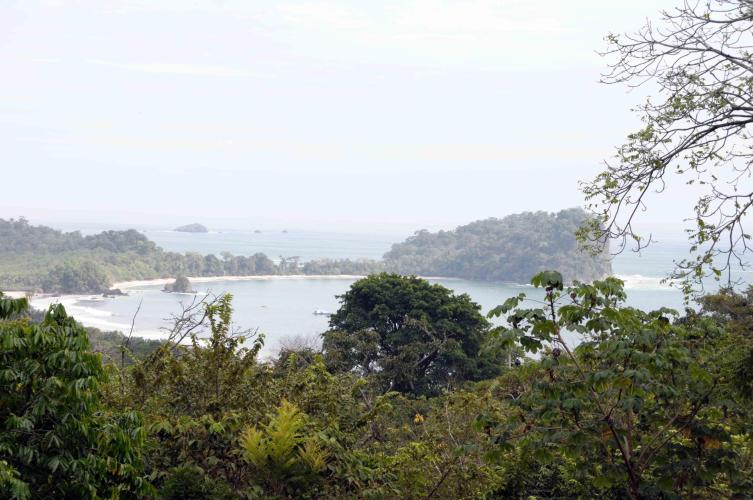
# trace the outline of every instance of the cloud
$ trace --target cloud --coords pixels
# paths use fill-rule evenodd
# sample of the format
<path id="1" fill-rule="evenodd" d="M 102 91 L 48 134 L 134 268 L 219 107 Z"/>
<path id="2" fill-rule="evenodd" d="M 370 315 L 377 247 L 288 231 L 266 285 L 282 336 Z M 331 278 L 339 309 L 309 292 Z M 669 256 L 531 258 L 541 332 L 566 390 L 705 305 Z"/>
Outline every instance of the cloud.
<path id="1" fill-rule="evenodd" d="M 316 24 L 323 25 L 331 28 L 352 30 L 353 29 L 361 29 L 367 27 L 368 23 L 365 18 L 350 10 L 332 3 L 316 2 L 311 3 L 293 4 L 281 4 L 277 7 L 277 11 L 288 21 L 293 23 L 311 25 Z"/>
<path id="2" fill-rule="evenodd" d="M 396 20 L 397 24 L 409 27 L 415 31 L 455 33 L 473 33 L 486 32 L 490 33 L 515 32 L 544 33 L 562 33 L 570 30 L 557 17 L 546 14 L 547 9 L 536 9 L 532 2 L 523 2 L 516 0 L 497 1 L 483 0 L 416 0 L 398 10 Z"/>
<path id="3" fill-rule="evenodd" d="M 241 68 L 221 66 L 189 64 L 167 63 L 126 63 L 97 59 L 87 59 L 86 62 L 91 64 L 110 67 L 129 71 L 147 73 L 179 75 L 221 77 L 237 77 L 260 76 Z"/>

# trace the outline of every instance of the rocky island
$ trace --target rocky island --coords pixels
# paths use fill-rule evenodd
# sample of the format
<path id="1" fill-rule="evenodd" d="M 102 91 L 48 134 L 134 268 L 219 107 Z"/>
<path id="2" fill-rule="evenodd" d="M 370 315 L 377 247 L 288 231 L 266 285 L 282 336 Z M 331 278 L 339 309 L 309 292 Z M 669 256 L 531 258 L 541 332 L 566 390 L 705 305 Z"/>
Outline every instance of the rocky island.
<path id="1" fill-rule="evenodd" d="M 209 233 L 208 229 L 203 225 L 198 223 L 194 223 L 185 225 L 175 228 L 175 231 L 179 232 L 198 233 Z"/>
<path id="2" fill-rule="evenodd" d="M 178 276 L 173 283 L 167 283 L 163 289 L 164 292 L 173 293 L 196 293 L 192 288 L 190 281 L 184 276 Z"/>

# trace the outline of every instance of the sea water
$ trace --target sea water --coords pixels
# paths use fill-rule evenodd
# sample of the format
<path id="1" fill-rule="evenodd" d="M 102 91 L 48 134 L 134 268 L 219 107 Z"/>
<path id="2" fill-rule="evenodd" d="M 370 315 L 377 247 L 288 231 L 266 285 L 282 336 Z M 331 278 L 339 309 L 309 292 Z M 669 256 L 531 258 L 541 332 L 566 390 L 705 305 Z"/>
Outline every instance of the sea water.
<path id="1" fill-rule="evenodd" d="M 314 311 L 336 312 L 339 303 L 337 296 L 347 291 L 355 278 L 277 277 L 246 281 L 194 282 L 193 287 L 200 295 L 233 293 L 234 321 L 236 327 L 265 334 L 265 353 L 272 354 L 284 345 L 302 341 L 314 343 L 328 326 L 328 316 L 314 315 Z M 241 256 L 263 251 L 271 257 L 299 256 L 303 260 L 318 258 L 379 258 L 388 250 L 393 242 L 402 240 L 406 235 L 365 235 L 291 230 L 256 233 L 252 231 L 231 231 L 198 234 L 167 231 L 149 231 L 145 234 L 165 250 L 182 252 L 195 251 L 203 254 L 227 251 Z M 187 304 L 194 300 L 194 295 L 164 293 L 158 285 L 128 289 L 128 296 L 113 298 L 91 297 L 75 297 L 62 299 L 70 313 L 85 324 L 105 330 L 129 331 L 133 325 L 134 335 L 159 338 L 165 335 L 164 328 L 171 326 L 171 316 L 181 311 L 181 303 Z M 687 244 L 683 242 L 656 244 L 640 254 L 625 252 L 615 257 L 613 267 L 614 273 L 625 280 L 629 305 L 645 309 L 668 307 L 682 311 L 685 306 L 682 293 L 660 282 L 672 270 L 673 262 L 687 256 Z M 544 293 L 527 285 L 490 283 L 453 279 L 431 279 L 459 293 L 466 293 L 481 306 L 484 313 L 508 298 L 523 292 L 533 299 L 541 299 Z"/>

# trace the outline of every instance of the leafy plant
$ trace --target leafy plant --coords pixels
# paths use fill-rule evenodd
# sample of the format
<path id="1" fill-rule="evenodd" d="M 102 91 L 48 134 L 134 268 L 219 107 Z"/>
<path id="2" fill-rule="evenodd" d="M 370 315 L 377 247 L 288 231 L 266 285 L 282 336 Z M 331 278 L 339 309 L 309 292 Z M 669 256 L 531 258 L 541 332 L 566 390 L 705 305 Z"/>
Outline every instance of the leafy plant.
<path id="1" fill-rule="evenodd" d="M 269 422 L 259 427 L 250 425 L 243 433 L 240 441 L 244 459 L 255 468 L 260 480 L 278 494 L 287 493 L 300 493 L 309 489 L 319 481 L 327 463 L 328 454 L 320 445 L 316 436 L 305 436 L 306 417 L 297 407 L 284 400 L 277 410 L 276 414 L 271 416 Z"/>
<path id="2" fill-rule="evenodd" d="M 140 415 L 132 413 L 112 413 L 101 407 L 99 385 L 106 380 L 99 356 L 88 351 L 86 331 L 67 315 L 61 305 L 52 306 L 41 323 L 30 323 L 27 318 L 8 321 L 9 316 L 23 311 L 27 301 L 0 298 L 0 457 L 2 482 L 21 498 L 29 491 L 36 497 L 76 496 L 81 497 L 149 493 L 152 489 L 142 476 L 141 450 L 145 437 Z"/>
<path id="3" fill-rule="evenodd" d="M 493 330 L 499 344 L 508 347 L 516 343 L 531 353 L 540 353 L 541 359 L 527 388 L 509 400 L 513 410 L 508 419 L 497 427 L 497 439 L 505 451 L 516 445 L 544 462 L 558 456 L 574 461 L 577 473 L 593 478 L 593 485 L 607 490 L 621 484 L 630 497 L 707 494 L 722 483 L 732 491 L 741 484 L 735 466 L 736 450 L 731 446 L 735 432 L 743 429 L 741 420 L 728 412 L 730 404 L 721 389 L 726 377 L 722 360 L 729 352 L 724 333 L 713 321 L 703 320 L 672 324 L 676 312 L 662 308 L 648 313 L 621 305 L 625 298 L 621 280 L 610 278 L 590 284 L 577 284 L 565 291 L 559 272 L 546 272 L 535 276 L 531 283 L 546 290 L 542 307 L 520 308 L 525 296 L 515 297 L 492 313 L 507 314 L 507 325 Z"/>
<path id="4" fill-rule="evenodd" d="M 500 360 L 481 350 L 489 324 L 479 311 L 480 307 L 466 295 L 455 295 L 448 289 L 419 278 L 382 273 L 358 280 L 341 298 L 341 307 L 330 319 L 331 330 L 323 334 L 323 345 L 328 366 L 335 371 L 354 371 L 375 381 L 382 391 L 392 390 L 417 395 L 435 395 L 455 383 L 492 377 L 500 371 Z"/>

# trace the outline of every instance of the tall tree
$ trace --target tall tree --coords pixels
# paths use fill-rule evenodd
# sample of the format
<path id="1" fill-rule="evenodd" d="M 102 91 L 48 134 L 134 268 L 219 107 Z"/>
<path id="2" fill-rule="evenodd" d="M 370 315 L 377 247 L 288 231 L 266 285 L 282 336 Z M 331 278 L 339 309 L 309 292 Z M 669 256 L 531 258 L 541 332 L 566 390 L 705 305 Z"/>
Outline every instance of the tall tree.
<path id="1" fill-rule="evenodd" d="M 106 378 L 99 355 L 90 352 L 86 331 L 67 315 L 61 305 L 51 307 L 41 323 L 30 323 L 26 317 L 18 319 L 27 307 L 26 300 L 6 299 L 0 293 L 0 490 L 10 489 L 15 497 L 23 497 L 30 493 L 36 498 L 88 498 L 148 495 L 152 488 L 142 476 L 141 450 L 145 437 L 140 415 L 133 413 L 113 414 L 101 406 L 99 385 Z"/>
<path id="2" fill-rule="evenodd" d="M 502 345 L 516 344 L 541 355 L 541 362 L 523 368 L 533 371 L 528 382 L 506 393 L 513 410 L 506 421 L 497 426 L 496 441 L 506 447 L 514 443 L 526 454 L 545 461 L 558 457 L 575 464 L 576 474 L 618 497 L 620 488 L 632 498 L 732 496 L 749 490 L 749 471 L 743 471 L 745 448 L 734 443 L 750 440 L 749 400 L 741 395 L 733 402 L 728 359 L 736 359 L 734 338 L 710 317 L 696 317 L 672 323 L 677 313 L 667 309 L 645 312 L 622 305 L 626 297 L 621 280 L 611 277 L 589 285 L 579 284 L 564 291 L 560 273 L 546 272 L 535 276 L 531 283 L 546 290 L 542 307 L 518 308 L 525 295 L 510 299 L 492 313 L 507 315 L 508 325 L 493 331 Z"/>
<path id="3" fill-rule="evenodd" d="M 611 59 L 610 70 L 602 79 L 607 83 L 624 83 L 635 87 L 650 81 L 660 92 L 638 108 L 645 127 L 631 135 L 619 149 L 616 159 L 594 179 L 582 186 L 590 207 L 599 216 L 581 232 L 582 236 L 596 243 L 615 237 L 623 249 L 629 244 L 640 250 L 652 240 L 636 233 L 634 226 L 636 214 L 644 209 L 647 193 L 663 190 L 669 177 L 675 175 L 704 189 L 694 205 L 694 226 L 688 230 L 692 256 L 679 262 L 674 274 L 690 290 L 693 283 L 709 275 L 730 277 L 731 268 L 743 264 L 743 256 L 750 249 L 746 218 L 753 204 L 753 187 L 749 182 L 753 160 L 753 146 L 750 133 L 753 122 L 753 4 L 750 0 L 712 0 L 708 1 L 686 1 L 678 8 L 663 12 L 659 24 L 649 23 L 637 33 L 623 36 L 609 35 L 606 56 Z"/>
<path id="4" fill-rule="evenodd" d="M 468 295 L 454 295 L 451 290 L 419 278 L 384 273 L 359 280 L 341 298 L 341 307 L 330 319 L 331 330 L 325 333 L 323 345 L 328 365 L 334 369 L 344 371 L 356 370 L 378 380 L 382 388 L 415 394 L 436 394 L 453 381 L 476 380 L 498 374 L 500 363 L 482 353 L 481 348 L 488 329 L 488 322 L 479 312 L 480 306 L 473 302 Z"/>

